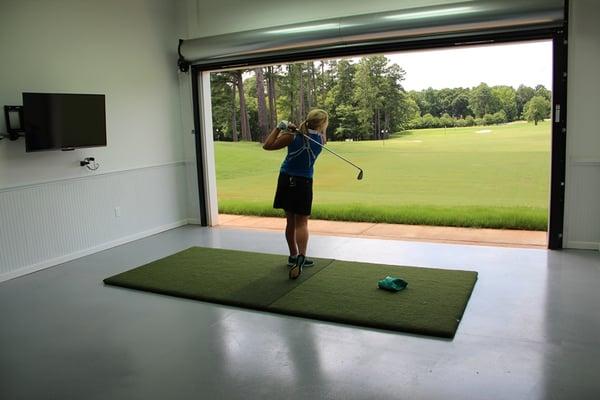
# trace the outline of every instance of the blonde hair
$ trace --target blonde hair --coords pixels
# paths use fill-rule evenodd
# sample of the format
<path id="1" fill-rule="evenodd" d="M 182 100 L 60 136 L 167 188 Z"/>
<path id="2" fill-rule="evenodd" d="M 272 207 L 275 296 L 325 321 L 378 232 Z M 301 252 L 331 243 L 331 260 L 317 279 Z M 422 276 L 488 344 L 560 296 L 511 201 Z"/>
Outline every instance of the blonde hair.
<path id="1" fill-rule="evenodd" d="M 308 134 L 308 129 L 312 129 L 316 130 L 322 127 L 328 120 L 328 113 L 321 109 L 312 109 L 308 114 L 305 121 L 300 124 L 299 130 L 304 134 Z"/>

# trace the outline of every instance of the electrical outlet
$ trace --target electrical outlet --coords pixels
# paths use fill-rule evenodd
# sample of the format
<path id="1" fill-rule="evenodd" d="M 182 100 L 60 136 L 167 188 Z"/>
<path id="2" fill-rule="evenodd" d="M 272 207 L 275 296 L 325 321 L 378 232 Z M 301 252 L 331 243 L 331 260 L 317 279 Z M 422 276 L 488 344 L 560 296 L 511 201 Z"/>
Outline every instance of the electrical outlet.
<path id="1" fill-rule="evenodd" d="M 121 215 L 121 210 L 119 206 L 118 206 L 114 208 L 115 217 L 120 217 Z"/>

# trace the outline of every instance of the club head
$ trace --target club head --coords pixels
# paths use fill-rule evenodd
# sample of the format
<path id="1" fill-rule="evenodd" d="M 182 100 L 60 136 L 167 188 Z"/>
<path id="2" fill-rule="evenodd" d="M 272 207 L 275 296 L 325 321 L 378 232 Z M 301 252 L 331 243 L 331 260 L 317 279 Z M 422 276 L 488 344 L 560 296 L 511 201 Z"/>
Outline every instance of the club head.
<path id="1" fill-rule="evenodd" d="M 357 177 L 357 180 L 362 180 L 363 178 L 363 170 L 360 170 L 360 171 Z"/>

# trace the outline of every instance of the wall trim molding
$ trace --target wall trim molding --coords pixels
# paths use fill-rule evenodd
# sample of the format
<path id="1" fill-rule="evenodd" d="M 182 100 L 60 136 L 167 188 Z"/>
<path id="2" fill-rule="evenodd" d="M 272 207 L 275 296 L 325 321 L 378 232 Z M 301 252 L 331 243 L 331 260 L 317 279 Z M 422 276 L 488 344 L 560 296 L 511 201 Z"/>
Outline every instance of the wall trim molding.
<path id="1" fill-rule="evenodd" d="M 97 173 L 92 174 L 94 175 L 81 176 L 66 178 L 55 179 L 47 181 L 34 182 L 5 188 L 0 188 L 0 193 L 31 188 L 60 183 L 91 179 L 114 175 L 118 175 L 141 170 L 150 169 L 179 166 L 185 166 L 187 161 L 174 161 L 160 164 L 156 164 L 119 170 Z"/>
<path id="2" fill-rule="evenodd" d="M 47 260 L 6 273 L 0 275 L 0 282 L 9 280 L 26 275 L 48 268 L 61 264 L 101 251 L 143 238 L 188 224 L 188 220 L 185 219 L 140 232 L 105 243 Z"/>
<path id="3" fill-rule="evenodd" d="M 594 158 L 572 158 L 571 160 L 571 164 L 575 166 L 600 166 L 600 159 Z"/>
<path id="4" fill-rule="evenodd" d="M 600 251 L 600 242 L 595 242 L 575 241 L 568 241 L 566 247 L 569 249 L 574 249 L 591 250 Z"/>

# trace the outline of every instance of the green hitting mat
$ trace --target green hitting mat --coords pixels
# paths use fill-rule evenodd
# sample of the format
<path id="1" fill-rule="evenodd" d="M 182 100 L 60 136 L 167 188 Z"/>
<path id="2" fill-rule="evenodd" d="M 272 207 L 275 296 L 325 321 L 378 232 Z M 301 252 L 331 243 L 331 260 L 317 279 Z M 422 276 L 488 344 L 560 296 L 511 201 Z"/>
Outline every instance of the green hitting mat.
<path id="1" fill-rule="evenodd" d="M 104 280 L 106 284 L 252 309 L 362 326 L 450 338 L 454 336 L 477 278 L 477 272 L 454 270 L 386 265 L 313 258 L 316 266 L 304 269 L 298 280 L 288 280 L 287 256 L 208 248 L 193 247 L 188 249 Z M 404 290 L 395 293 L 378 289 L 378 281 L 389 275 L 401 278 L 409 284 Z"/>

